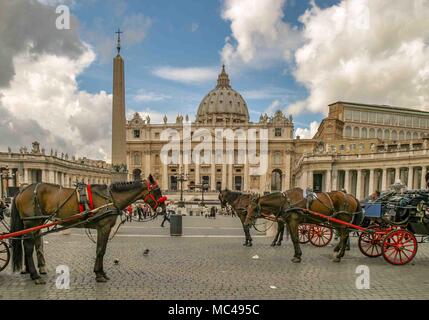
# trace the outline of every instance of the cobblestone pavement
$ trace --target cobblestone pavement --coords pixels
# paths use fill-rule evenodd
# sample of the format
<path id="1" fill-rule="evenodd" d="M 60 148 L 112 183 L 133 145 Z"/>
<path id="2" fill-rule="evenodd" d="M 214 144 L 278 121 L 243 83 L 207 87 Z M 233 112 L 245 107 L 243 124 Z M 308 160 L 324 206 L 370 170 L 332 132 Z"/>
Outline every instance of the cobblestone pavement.
<path id="1" fill-rule="evenodd" d="M 397 267 L 387 264 L 382 258 L 370 259 L 360 254 L 354 238 L 351 249 L 341 263 L 334 263 L 330 260 L 333 247 L 317 248 L 303 244 L 303 259 L 301 264 L 292 264 L 293 249 L 290 242 L 285 242 L 282 247 L 269 247 L 271 238 L 255 236 L 253 248 L 242 247 L 243 239 L 240 222 L 235 218 L 223 217 L 213 220 L 197 217 L 185 217 L 184 222 L 184 237 L 169 238 L 169 228 L 159 228 L 161 220 L 143 224 L 134 222 L 126 225 L 109 245 L 105 259 L 105 268 L 111 279 L 108 283 L 96 283 L 92 272 L 95 255 L 95 247 L 80 230 L 73 230 L 71 235 L 52 235 L 45 238 L 45 250 L 48 266 L 47 285 L 37 286 L 26 276 L 11 273 L 11 267 L 0 273 L 0 299 L 210 299 L 402 299 L 429 299 L 429 245 L 422 244 L 413 264 Z M 70 269 L 70 290 L 55 289 L 56 276 L 55 269 L 57 265 L 67 265 Z M 360 265 L 368 265 L 370 272 L 370 290 L 356 290 L 356 268 Z M 147 256 L 142 255 L 145 249 L 151 250 Z M 119 259 L 119 264 L 114 264 L 114 259 Z M 252 259 L 257 254 L 260 259 Z"/>

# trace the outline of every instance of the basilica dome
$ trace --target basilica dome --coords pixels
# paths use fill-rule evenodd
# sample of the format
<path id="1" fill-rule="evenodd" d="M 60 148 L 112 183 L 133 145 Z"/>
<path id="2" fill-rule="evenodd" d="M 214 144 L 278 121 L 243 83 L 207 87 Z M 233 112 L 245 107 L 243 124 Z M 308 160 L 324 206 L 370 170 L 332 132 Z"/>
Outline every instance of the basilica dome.
<path id="1" fill-rule="evenodd" d="M 249 120 L 249 115 L 247 105 L 242 96 L 237 92 L 231 88 L 228 74 L 225 71 L 225 66 L 223 66 L 221 72 L 218 77 L 216 88 L 209 92 L 204 98 L 200 104 L 198 110 L 196 120 L 199 123 L 247 123 Z"/>

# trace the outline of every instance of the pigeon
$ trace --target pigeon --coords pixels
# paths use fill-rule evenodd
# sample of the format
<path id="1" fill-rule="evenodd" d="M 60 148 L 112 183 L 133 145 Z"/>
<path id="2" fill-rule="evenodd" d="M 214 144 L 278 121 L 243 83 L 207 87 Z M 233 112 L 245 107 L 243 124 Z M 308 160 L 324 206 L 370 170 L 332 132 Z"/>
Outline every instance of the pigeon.
<path id="1" fill-rule="evenodd" d="M 149 249 L 146 249 L 143 254 L 143 255 L 147 256 L 145 255 L 148 255 L 149 251 Z"/>
<path id="2" fill-rule="evenodd" d="M 118 265 L 119 264 L 119 260 L 117 259 L 115 259 L 114 262 L 115 265 Z"/>

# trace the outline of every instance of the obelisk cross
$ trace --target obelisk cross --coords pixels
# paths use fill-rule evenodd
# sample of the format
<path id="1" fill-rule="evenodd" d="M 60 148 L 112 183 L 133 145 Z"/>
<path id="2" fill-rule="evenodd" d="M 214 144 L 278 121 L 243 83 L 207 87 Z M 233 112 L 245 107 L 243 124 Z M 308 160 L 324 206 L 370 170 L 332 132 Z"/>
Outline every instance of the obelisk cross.
<path id="1" fill-rule="evenodd" d="M 120 54 L 121 46 L 121 34 L 123 33 L 118 27 L 118 31 L 116 31 L 117 36 L 118 34 L 117 41 L 117 46 L 118 54 Z"/>

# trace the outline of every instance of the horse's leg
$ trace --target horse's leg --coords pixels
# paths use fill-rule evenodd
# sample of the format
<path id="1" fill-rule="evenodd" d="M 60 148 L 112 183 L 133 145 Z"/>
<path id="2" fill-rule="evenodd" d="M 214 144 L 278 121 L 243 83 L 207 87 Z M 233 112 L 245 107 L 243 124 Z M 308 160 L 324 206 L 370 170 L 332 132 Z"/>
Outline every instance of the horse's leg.
<path id="1" fill-rule="evenodd" d="M 252 239 L 250 235 L 250 227 L 245 225 L 244 223 L 245 221 L 245 216 L 243 215 L 239 215 L 240 220 L 242 224 L 244 233 L 245 233 L 245 244 L 244 242 L 243 246 L 252 246 Z"/>
<path id="2" fill-rule="evenodd" d="M 41 235 L 40 237 L 40 233 L 39 231 L 36 235 L 35 240 L 35 246 L 37 259 L 39 272 L 43 275 L 46 274 L 47 274 L 46 268 L 46 264 L 44 256 L 43 239 Z"/>
<path id="3" fill-rule="evenodd" d="M 45 281 L 41 278 L 36 269 L 33 258 L 34 247 L 35 245 L 35 241 L 33 237 L 28 237 L 23 241 L 24 245 L 25 258 L 27 267 L 30 274 L 32 280 L 34 280 L 35 284 L 45 284 Z"/>
<path id="4" fill-rule="evenodd" d="M 337 244 L 334 249 L 334 253 L 335 251 L 336 253 L 340 251 L 341 245 L 341 239 Z M 338 237 L 340 234 L 340 230 L 339 228 L 335 228 L 334 231 L 336 237 Z"/>
<path id="5" fill-rule="evenodd" d="M 278 225 L 279 233 L 279 237 L 277 242 L 277 246 L 281 246 L 281 244 L 283 240 L 284 235 L 285 223 L 281 221 L 281 223 L 279 220 Z"/>
<path id="6" fill-rule="evenodd" d="M 294 253 L 294 257 L 291 262 L 297 263 L 301 262 L 302 250 L 301 252 L 299 241 L 299 229 L 298 231 L 299 222 L 298 217 L 293 216 L 289 218 L 288 225 L 288 230 L 290 234 L 292 242 L 293 242 L 295 254 Z M 293 213 L 290 215 L 294 215 Z"/>
<path id="7" fill-rule="evenodd" d="M 342 257 L 344 256 L 347 242 L 349 235 L 348 231 L 346 228 L 342 228 L 338 231 L 340 231 L 340 241 L 339 243 L 340 249 L 333 260 L 335 262 L 340 262 Z"/>
<path id="8" fill-rule="evenodd" d="M 272 247 L 276 246 L 277 242 L 279 238 L 280 230 L 280 222 L 278 222 L 278 229 L 274 239 L 272 243 L 271 244 Z"/>
<path id="9" fill-rule="evenodd" d="M 105 273 L 103 267 L 103 261 L 106 250 L 110 232 L 111 228 L 109 224 L 109 226 L 105 225 L 97 229 L 97 243 L 96 256 L 96 260 L 94 268 L 94 271 L 96 275 L 96 281 L 99 282 L 105 282 L 109 279 Z"/>

